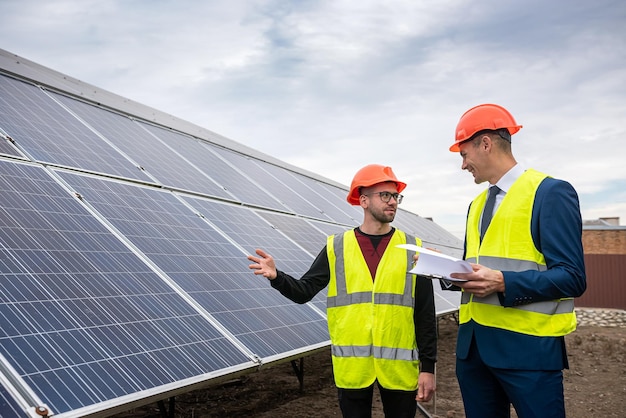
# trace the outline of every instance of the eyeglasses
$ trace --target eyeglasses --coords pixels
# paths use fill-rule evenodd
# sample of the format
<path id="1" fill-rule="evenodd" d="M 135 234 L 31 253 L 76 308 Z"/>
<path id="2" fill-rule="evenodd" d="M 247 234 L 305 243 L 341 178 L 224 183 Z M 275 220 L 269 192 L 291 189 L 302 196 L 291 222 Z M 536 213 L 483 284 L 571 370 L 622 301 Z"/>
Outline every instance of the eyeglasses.
<path id="1" fill-rule="evenodd" d="M 403 195 L 398 193 L 394 193 L 383 191 L 385 192 L 378 192 L 367 195 L 367 194 L 364 196 L 379 195 L 380 199 L 385 203 L 388 203 L 393 197 L 399 205 L 401 203 L 403 199 Z"/>

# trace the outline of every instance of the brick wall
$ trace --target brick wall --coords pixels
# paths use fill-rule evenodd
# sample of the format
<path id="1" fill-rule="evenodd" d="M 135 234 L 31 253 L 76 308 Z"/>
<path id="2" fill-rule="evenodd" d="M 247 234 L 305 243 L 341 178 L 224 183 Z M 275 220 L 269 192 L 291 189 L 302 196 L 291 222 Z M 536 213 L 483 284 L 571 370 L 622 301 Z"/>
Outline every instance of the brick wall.
<path id="1" fill-rule="evenodd" d="M 626 254 L 626 229 L 606 229 L 604 230 L 583 230 L 582 239 L 584 251 L 585 254 Z"/>

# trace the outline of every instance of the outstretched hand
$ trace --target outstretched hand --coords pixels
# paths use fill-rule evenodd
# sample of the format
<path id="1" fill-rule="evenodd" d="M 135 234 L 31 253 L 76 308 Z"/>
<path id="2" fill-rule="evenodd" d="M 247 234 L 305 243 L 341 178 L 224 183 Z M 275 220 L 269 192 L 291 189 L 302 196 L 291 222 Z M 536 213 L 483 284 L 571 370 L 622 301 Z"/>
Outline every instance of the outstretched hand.
<path id="1" fill-rule="evenodd" d="M 255 251 L 258 257 L 251 255 L 246 256 L 253 264 L 249 264 L 249 268 L 254 271 L 254 275 L 261 275 L 271 280 L 275 279 L 277 277 L 277 273 L 274 260 L 272 256 L 268 254 L 264 251 L 260 249 L 256 249 Z"/>

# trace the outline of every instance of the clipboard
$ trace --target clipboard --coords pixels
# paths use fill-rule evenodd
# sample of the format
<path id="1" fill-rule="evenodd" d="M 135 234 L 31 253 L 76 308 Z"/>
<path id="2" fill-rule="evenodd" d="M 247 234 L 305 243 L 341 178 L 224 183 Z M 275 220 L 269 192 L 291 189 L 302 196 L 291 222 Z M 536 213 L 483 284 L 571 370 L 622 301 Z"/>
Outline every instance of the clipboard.
<path id="1" fill-rule="evenodd" d="M 471 273 L 473 270 L 470 264 L 465 260 L 459 259 L 431 250 L 412 244 L 400 244 L 395 247 L 417 252 L 419 257 L 414 267 L 408 272 L 433 279 L 441 279 L 453 282 L 464 282 L 468 280 L 449 277 L 451 273 Z"/>

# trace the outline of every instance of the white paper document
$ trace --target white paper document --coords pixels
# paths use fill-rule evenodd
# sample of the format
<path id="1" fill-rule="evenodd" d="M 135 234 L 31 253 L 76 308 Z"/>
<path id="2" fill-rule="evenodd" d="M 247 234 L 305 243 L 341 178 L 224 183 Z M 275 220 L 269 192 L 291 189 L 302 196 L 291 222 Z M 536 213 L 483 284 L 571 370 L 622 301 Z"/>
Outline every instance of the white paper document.
<path id="1" fill-rule="evenodd" d="M 467 261 L 459 259 L 431 250 L 412 244 L 401 244 L 396 247 L 410 250 L 419 253 L 419 257 L 414 267 L 408 272 L 424 276 L 434 279 L 444 279 L 450 281 L 462 282 L 467 280 L 452 278 L 448 275 L 452 273 L 469 273 L 473 271 L 471 266 Z"/>

